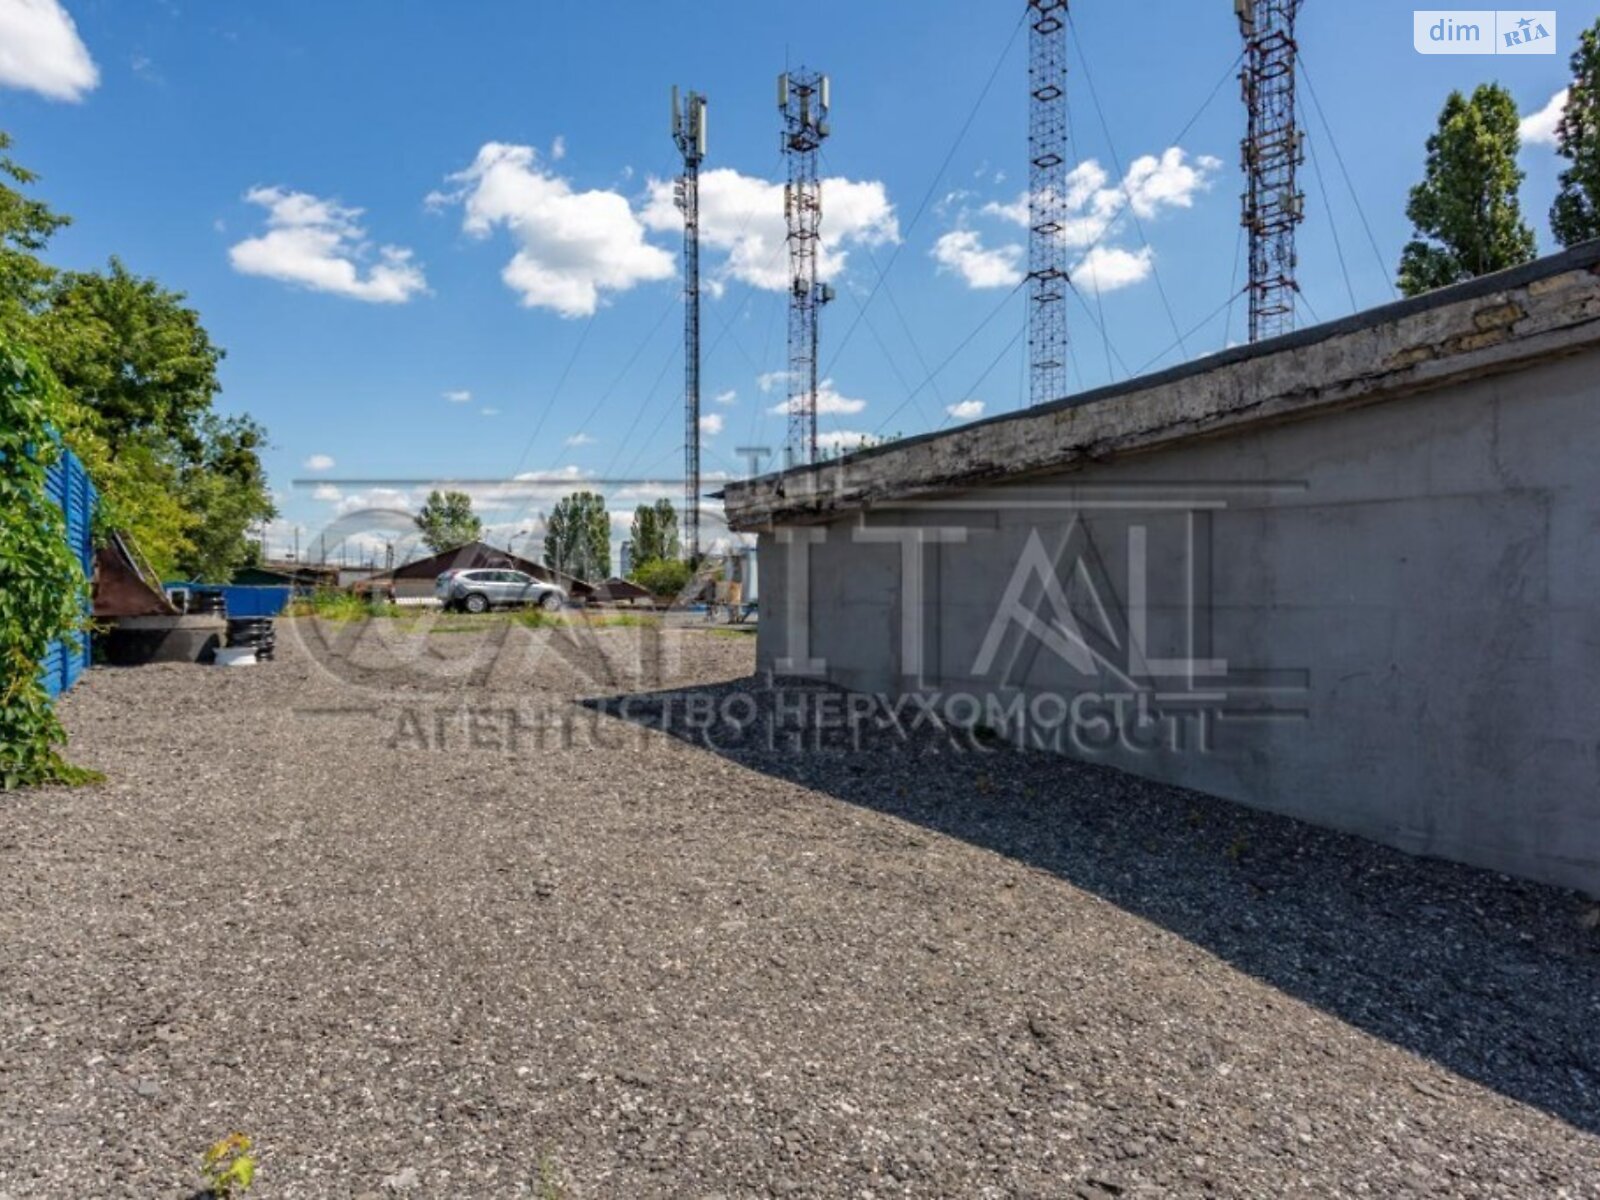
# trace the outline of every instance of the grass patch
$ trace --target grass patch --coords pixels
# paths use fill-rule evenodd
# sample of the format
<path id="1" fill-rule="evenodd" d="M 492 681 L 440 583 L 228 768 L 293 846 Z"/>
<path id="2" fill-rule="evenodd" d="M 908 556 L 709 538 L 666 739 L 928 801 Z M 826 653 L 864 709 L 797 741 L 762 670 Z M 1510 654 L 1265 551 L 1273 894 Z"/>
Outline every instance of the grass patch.
<path id="1" fill-rule="evenodd" d="M 589 615 L 582 611 L 552 612 L 537 607 L 472 614 L 461 612 L 445 612 L 434 606 L 403 607 L 339 591 L 323 591 L 293 599 L 283 613 L 288 617 L 312 616 L 332 621 L 351 622 L 376 618 L 393 620 L 406 627 L 425 626 L 421 631 L 431 635 L 478 632 L 513 622 L 529 629 L 550 629 L 572 627 L 607 628 L 659 627 L 661 617 L 651 614 L 609 612 Z"/>
<path id="2" fill-rule="evenodd" d="M 584 623 L 593 627 L 612 628 L 658 627 L 663 623 L 659 616 L 630 613 L 612 613 L 591 617 L 580 618 Z"/>
<path id="3" fill-rule="evenodd" d="M 343 591 L 320 590 L 307 597 L 297 597 L 289 603 L 283 614 L 290 617 L 313 616 L 335 621 L 351 621 L 375 618 L 394 618 L 402 615 L 401 609 L 384 601 L 375 601 Z"/>
<path id="4" fill-rule="evenodd" d="M 581 610 L 570 613 L 552 613 L 537 608 L 515 611 L 514 619 L 527 628 L 542 629 L 568 627 L 613 628 L 657 627 L 662 623 L 658 616 L 633 613 L 604 613 L 589 615 Z"/>

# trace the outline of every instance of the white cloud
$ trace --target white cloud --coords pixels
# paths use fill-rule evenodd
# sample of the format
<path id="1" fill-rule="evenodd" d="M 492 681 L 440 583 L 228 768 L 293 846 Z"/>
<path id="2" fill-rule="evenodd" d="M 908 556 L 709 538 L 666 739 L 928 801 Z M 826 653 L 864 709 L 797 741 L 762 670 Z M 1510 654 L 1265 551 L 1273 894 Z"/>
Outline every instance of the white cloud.
<path id="1" fill-rule="evenodd" d="M 975 231 L 957 228 L 939 237 L 931 253 L 942 269 L 957 273 L 974 289 L 1014 287 L 1025 277 L 1021 267 L 1024 252 L 1020 245 L 1010 244 L 991 249 L 983 246 L 980 235 Z"/>
<path id="2" fill-rule="evenodd" d="M 1107 170 L 1094 159 L 1082 161 L 1067 175 L 1061 200 L 1066 213 L 1061 238 L 1067 248 L 1082 252 L 1070 270 L 1074 279 L 1089 289 L 1108 292 L 1140 282 L 1153 273 L 1154 254 L 1148 245 L 1132 251 L 1109 243 L 1129 214 L 1148 221 L 1168 210 L 1191 208 L 1198 194 L 1208 189 L 1222 162 L 1212 156 L 1191 156 L 1175 145 L 1156 155 L 1143 155 L 1132 162 L 1121 180 L 1113 183 Z M 977 235 L 959 228 L 942 236 L 933 253 L 944 268 L 959 272 L 972 288 L 1014 285 L 1023 275 L 1022 247 L 984 248 Z M 1008 203 L 990 202 L 980 212 L 1026 227 L 1029 223 L 1029 195 L 1025 193 Z"/>
<path id="3" fill-rule="evenodd" d="M 1147 245 L 1133 252 L 1120 247 L 1101 245 L 1093 248 L 1070 268 L 1071 277 L 1086 290 L 1107 293 L 1142 281 L 1150 276 L 1153 268 L 1153 251 Z"/>
<path id="4" fill-rule="evenodd" d="M 320 484 L 312 492 L 313 499 L 324 502 L 339 502 L 344 496 L 339 488 L 330 484 Z"/>
<path id="5" fill-rule="evenodd" d="M 816 409 L 819 414 L 853 414 L 861 412 L 866 406 L 866 401 L 844 397 L 835 388 L 831 379 L 822 381 L 818 387 Z M 791 410 L 791 403 L 799 404 L 799 397 L 793 402 L 786 400 L 768 410 L 775 414 L 788 414 Z"/>
<path id="6" fill-rule="evenodd" d="M 1207 190 L 1222 162 L 1206 154 L 1190 158 L 1182 148 L 1172 146 L 1159 155 L 1143 155 L 1133 161 L 1121 181 L 1113 184 L 1107 171 L 1095 159 L 1084 160 L 1068 174 L 1062 200 L 1068 216 L 1061 236 L 1068 246 L 1077 249 L 1093 246 L 1112 231 L 1112 227 L 1130 211 L 1144 221 L 1156 217 L 1165 209 L 1191 208 L 1198 193 Z M 1024 227 L 1029 224 L 1028 193 L 1024 193 L 1011 203 L 990 203 L 981 211 Z"/>
<path id="7" fill-rule="evenodd" d="M 1211 177 L 1223 164 L 1213 156 L 1199 155 L 1191 166 L 1186 160 L 1185 151 L 1175 146 L 1167 149 L 1159 158 L 1150 155 L 1142 156 L 1131 164 L 1123 182 L 1133 211 L 1142 218 L 1154 217 L 1164 207 L 1191 208 L 1197 193 L 1208 188 Z"/>
<path id="8" fill-rule="evenodd" d="M 550 151 L 550 157 L 552 161 L 559 161 L 565 158 L 567 149 L 565 138 L 561 135 L 557 135 L 553 140 Z"/>
<path id="9" fill-rule="evenodd" d="M 549 309 L 567 318 L 594 314 L 605 294 L 626 291 L 644 282 L 669 278 L 675 273 L 673 255 L 645 241 L 645 230 L 625 196 L 610 190 L 574 191 L 569 182 L 545 169 L 533 147 L 487 142 L 470 167 L 449 177 L 457 190 L 429 195 L 430 207 L 460 203 L 463 208 L 463 230 L 482 239 L 501 226 L 509 232 L 518 248 L 500 274 L 506 285 L 519 294 L 523 306 Z"/>
<path id="10" fill-rule="evenodd" d="M 347 494 L 338 502 L 335 510 L 336 516 L 342 517 L 358 512 L 373 510 L 393 512 L 413 512 L 419 509 L 426 496 L 426 489 L 422 489 L 420 498 L 402 489 L 377 487 L 364 492 Z"/>
<path id="11" fill-rule="evenodd" d="M 699 423 L 702 433 L 709 436 L 714 436 L 721 433 L 724 427 L 724 417 L 717 413 L 701 415 Z"/>
<path id="12" fill-rule="evenodd" d="M 770 393 L 781 385 L 786 385 L 791 373 L 787 370 L 778 370 L 761 374 L 757 379 L 758 389 L 764 393 Z"/>
<path id="13" fill-rule="evenodd" d="M 737 391 L 733 389 L 729 389 L 716 394 L 712 397 L 713 403 L 724 406 L 730 406 L 736 403 L 737 397 Z"/>
<path id="14" fill-rule="evenodd" d="M 459 390 L 450 390 L 442 393 L 443 398 L 451 403 L 458 404 L 462 404 L 469 403 L 473 397 L 473 393 L 469 390 L 461 389 Z"/>
<path id="15" fill-rule="evenodd" d="M 33 91 L 55 100 L 77 101 L 99 84 L 99 72 L 68 13 L 57 0 L 0 0 L 0 86 Z"/>
<path id="16" fill-rule="evenodd" d="M 727 167 L 704 172 L 700 178 L 701 245 L 727 253 L 725 260 L 708 275 L 710 283 L 736 279 L 761 289 L 783 291 L 791 285 L 786 248 L 787 228 L 784 207 L 784 184 L 746 175 Z M 897 242 L 900 236 L 894 209 L 882 182 L 823 179 L 824 217 L 821 224 L 818 269 L 821 279 L 833 279 L 844 270 L 851 246 L 870 247 Z M 667 233 L 681 230 L 683 220 L 675 205 L 672 180 L 651 180 L 642 219 L 650 229 Z"/>
<path id="17" fill-rule="evenodd" d="M 1557 144 L 1557 126 L 1561 119 L 1567 104 L 1570 88 L 1564 88 L 1554 94 L 1542 109 L 1523 118 L 1519 126 L 1519 133 L 1523 144 L 1542 145 L 1553 147 Z"/>
<path id="18" fill-rule="evenodd" d="M 970 399 L 946 406 L 946 411 L 949 416 L 957 420 L 971 420 L 982 416 L 985 410 L 985 402 L 974 399 Z"/>
<path id="19" fill-rule="evenodd" d="M 423 271 L 412 262 L 412 250 L 392 245 L 377 246 L 378 262 L 367 264 L 373 249 L 359 220 L 363 210 L 276 186 L 252 188 L 244 198 L 267 209 L 267 233 L 235 244 L 228 253 L 236 270 L 372 303 L 403 303 L 427 289 Z"/>
<path id="20" fill-rule="evenodd" d="M 565 439 L 565 445 L 573 447 L 577 447 L 594 444 L 597 439 L 583 432 L 579 432 Z"/>
<path id="21" fill-rule="evenodd" d="M 498 407 L 486 406 L 480 409 L 481 415 L 488 417 L 498 416 L 501 411 Z"/>
<path id="22" fill-rule="evenodd" d="M 303 469 L 311 471 L 324 471 L 331 470 L 337 464 L 331 456 L 324 454 L 313 454 L 303 461 Z"/>

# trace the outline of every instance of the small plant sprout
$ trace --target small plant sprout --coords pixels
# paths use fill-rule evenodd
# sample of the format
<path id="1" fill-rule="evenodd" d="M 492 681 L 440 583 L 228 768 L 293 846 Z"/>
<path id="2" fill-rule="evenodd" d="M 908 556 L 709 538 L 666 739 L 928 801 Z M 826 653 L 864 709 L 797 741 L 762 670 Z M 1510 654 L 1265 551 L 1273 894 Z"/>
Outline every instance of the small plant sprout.
<path id="1" fill-rule="evenodd" d="M 250 1153 L 253 1139 L 242 1133 L 236 1132 L 210 1146 L 203 1157 L 202 1170 L 206 1185 L 213 1200 L 228 1200 L 249 1190 L 253 1183 L 256 1166 L 254 1157 Z"/>

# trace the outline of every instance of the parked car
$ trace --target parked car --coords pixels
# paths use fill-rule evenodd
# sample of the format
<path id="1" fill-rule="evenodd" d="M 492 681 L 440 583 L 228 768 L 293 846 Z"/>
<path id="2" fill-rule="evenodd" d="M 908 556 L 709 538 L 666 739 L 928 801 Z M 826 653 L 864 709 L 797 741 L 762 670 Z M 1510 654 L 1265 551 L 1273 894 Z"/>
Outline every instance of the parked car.
<path id="1" fill-rule="evenodd" d="M 567 595 L 559 586 L 539 580 L 523 572 L 506 569 L 459 569 L 445 572 L 436 578 L 435 595 L 446 610 L 463 610 L 470 613 L 482 613 L 496 607 L 512 607 L 537 606 L 548 611 L 557 611 L 567 603 Z"/>

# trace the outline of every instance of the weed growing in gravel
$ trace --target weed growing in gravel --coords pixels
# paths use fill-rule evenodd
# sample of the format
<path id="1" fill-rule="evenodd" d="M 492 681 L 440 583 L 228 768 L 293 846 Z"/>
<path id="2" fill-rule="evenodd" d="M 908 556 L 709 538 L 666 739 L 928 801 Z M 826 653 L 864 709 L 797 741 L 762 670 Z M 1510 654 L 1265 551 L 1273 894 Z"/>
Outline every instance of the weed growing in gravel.
<path id="1" fill-rule="evenodd" d="M 567 1193 L 560 1179 L 559 1167 L 554 1156 L 550 1154 L 545 1154 L 540 1157 L 538 1178 L 535 1185 L 537 1200 L 564 1200 Z"/>
<path id="2" fill-rule="evenodd" d="M 255 1158 L 250 1154 L 252 1139 L 245 1134 L 236 1132 L 212 1145 L 205 1153 L 202 1163 L 202 1172 L 209 1195 L 215 1200 L 225 1200 L 248 1191 L 253 1184 L 256 1167 Z"/>
<path id="3" fill-rule="evenodd" d="M 517 623 L 532 629 L 539 629 L 548 628 L 563 623 L 559 618 L 553 616 L 539 607 L 515 611 L 514 619 Z"/>

